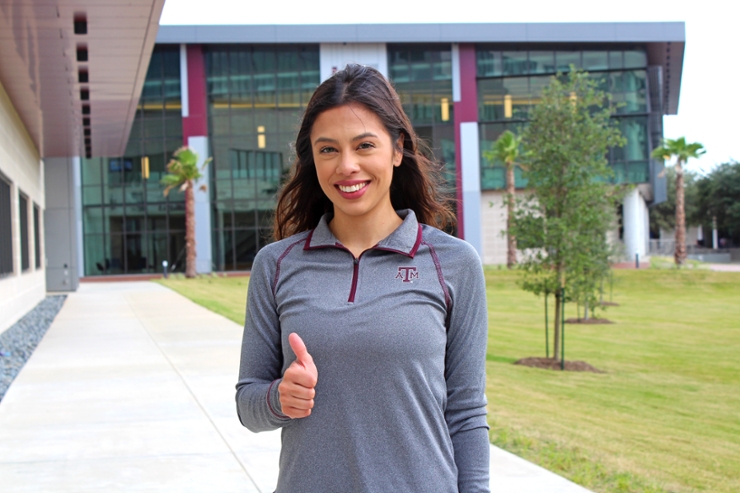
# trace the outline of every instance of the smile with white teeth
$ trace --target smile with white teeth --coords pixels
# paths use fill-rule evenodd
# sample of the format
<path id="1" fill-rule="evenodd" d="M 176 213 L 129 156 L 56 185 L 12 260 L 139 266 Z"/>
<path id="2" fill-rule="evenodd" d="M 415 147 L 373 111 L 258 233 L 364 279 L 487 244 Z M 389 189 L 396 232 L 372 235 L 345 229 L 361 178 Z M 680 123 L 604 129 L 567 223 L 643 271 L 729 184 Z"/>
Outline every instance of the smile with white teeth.
<path id="1" fill-rule="evenodd" d="M 360 183 L 353 185 L 349 186 L 337 185 L 340 191 L 344 192 L 345 193 L 350 193 L 358 191 L 363 188 L 366 184 L 367 183 Z"/>

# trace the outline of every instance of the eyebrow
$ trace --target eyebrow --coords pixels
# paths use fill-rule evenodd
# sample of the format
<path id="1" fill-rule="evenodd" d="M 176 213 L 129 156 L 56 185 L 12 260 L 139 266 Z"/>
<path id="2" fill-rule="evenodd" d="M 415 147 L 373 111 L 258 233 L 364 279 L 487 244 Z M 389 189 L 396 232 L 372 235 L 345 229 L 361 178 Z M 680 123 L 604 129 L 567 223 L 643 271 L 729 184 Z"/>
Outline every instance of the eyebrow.
<path id="1" fill-rule="evenodd" d="M 352 137 L 352 142 L 364 139 L 370 137 L 379 138 L 376 134 L 370 132 L 366 132 L 359 135 L 353 138 Z M 332 143 L 338 143 L 337 140 L 326 137 L 319 137 L 312 143 L 315 145 L 319 143 L 325 143 L 323 142 Z"/>

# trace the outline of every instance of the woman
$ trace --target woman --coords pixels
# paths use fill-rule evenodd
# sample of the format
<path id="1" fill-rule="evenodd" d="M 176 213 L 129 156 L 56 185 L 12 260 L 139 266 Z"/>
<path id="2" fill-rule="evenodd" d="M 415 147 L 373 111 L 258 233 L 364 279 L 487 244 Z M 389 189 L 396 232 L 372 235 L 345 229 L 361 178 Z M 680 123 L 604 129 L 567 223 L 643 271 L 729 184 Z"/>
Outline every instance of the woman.
<path id="1" fill-rule="evenodd" d="M 276 213 L 275 242 L 258 251 L 251 275 L 236 401 L 241 423 L 254 432 L 283 428 L 277 493 L 350 492 L 488 492 L 489 447 L 484 394 L 487 327 L 484 280 L 478 255 L 468 244 L 429 225 L 444 226 L 451 215 L 433 180 L 433 164 L 419 151 L 417 137 L 392 87 L 377 70 L 352 64 L 322 83 L 309 102 L 297 138 L 295 172 L 280 194 Z"/>

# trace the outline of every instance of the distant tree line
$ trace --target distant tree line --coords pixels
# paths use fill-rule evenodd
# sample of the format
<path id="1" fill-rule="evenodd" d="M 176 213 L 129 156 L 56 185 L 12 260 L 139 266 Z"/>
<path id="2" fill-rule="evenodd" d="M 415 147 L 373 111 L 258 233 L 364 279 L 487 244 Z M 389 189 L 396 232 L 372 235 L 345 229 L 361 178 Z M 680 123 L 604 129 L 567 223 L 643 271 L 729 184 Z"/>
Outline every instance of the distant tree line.
<path id="1" fill-rule="evenodd" d="M 702 226 L 705 247 L 712 247 L 712 234 L 713 222 L 716 217 L 718 237 L 725 239 L 725 246 L 740 246 L 740 161 L 720 164 L 705 175 L 694 171 L 684 171 L 684 186 L 686 222 L 692 226 Z M 676 184 L 674 168 L 667 168 L 666 173 L 668 197 L 666 201 L 651 208 L 650 215 L 650 227 L 652 236 L 658 237 L 660 230 L 671 231 L 675 229 L 675 212 Z"/>

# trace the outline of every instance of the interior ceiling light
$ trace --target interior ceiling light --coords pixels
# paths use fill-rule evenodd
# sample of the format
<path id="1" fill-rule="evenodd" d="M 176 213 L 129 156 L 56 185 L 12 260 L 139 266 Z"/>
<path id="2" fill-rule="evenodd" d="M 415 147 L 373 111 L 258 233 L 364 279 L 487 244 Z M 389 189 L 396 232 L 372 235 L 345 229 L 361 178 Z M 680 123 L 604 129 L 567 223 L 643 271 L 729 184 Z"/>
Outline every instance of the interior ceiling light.
<path id="1" fill-rule="evenodd" d="M 79 35 L 87 35 L 87 19 L 85 13 L 75 13 L 74 18 L 74 34 Z"/>
<path id="2" fill-rule="evenodd" d="M 88 51 L 86 46 L 84 45 L 78 45 L 77 48 L 76 53 L 76 57 L 78 62 L 87 62 L 88 60 Z"/>

